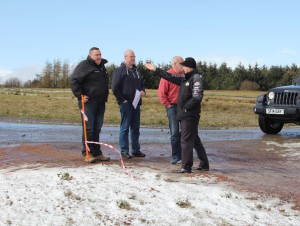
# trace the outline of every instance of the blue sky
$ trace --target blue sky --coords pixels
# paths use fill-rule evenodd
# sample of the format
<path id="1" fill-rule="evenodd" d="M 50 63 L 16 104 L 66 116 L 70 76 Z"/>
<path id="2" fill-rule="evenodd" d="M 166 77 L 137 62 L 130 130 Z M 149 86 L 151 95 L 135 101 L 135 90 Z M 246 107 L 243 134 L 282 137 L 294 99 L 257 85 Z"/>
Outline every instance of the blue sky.
<path id="1" fill-rule="evenodd" d="M 300 67 L 300 26 L 300 1 L 296 0 L 187 0 L 183 1 L 159 0 L 144 1 L 140 0 L 111 0 L 107 1 L 95 0 L 84 1 L 74 0 L 53 0 L 49 1 L 33 0 L 14 0 L 6 1 L 2 0 L 0 4 L 0 83 L 9 77 L 16 76 L 24 81 L 34 78 L 36 73 L 40 73 L 46 62 L 59 59 L 63 62 L 67 61 L 72 65 L 86 58 L 89 48 L 95 46 L 100 48 L 103 56 L 111 63 L 121 64 L 124 51 L 129 48 L 134 50 L 138 60 L 152 60 L 156 63 L 169 63 L 171 56 L 180 55 L 184 57 L 193 57 L 197 60 L 220 64 L 224 62 L 233 67 L 240 63 L 246 65 L 258 63 L 258 65 L 290 65 L 294 63 Z"/>

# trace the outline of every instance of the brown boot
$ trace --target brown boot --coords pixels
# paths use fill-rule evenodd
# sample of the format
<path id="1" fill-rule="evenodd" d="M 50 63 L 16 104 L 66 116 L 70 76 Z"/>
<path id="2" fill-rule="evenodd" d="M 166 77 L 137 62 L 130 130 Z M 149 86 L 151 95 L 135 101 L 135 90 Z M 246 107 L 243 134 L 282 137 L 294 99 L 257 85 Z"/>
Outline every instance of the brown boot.
<path id="1" fill-rule="evenodd" d="M 110 159 L 110 157 L 106 157 L 103 155 L 97 155 L 99 156 L 95 156 L 94 158 L 99 161 L 109 161 Z"/>

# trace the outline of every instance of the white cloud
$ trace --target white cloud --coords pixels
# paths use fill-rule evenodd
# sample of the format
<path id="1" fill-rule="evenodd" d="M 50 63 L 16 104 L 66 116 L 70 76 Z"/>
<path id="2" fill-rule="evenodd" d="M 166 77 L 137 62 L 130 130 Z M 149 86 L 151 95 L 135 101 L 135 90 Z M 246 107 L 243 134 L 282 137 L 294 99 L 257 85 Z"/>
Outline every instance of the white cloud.
<path id="1" fill-rule="evenodd" d="M 5 76 L 8 74 L 12 73 L 12 71 L 11 70 L 7 70 L 3 69 L 0 68 L 0 77 Z"/>
<path id="2" fill-rule="evenodd" d="M 3 83 L 5 83 L 5 81 L 11 78 L 17 77 L 18 78 L 23 82 L 34 79 L 36 76 L 36 74 L 40 73 L 42 70 L 42 68 L 38 66 L 28 66 L 24 67 L 16 68 L 12 70 L 11 70 L 0 68 L 0 84 Z"/>
<path id="3" fill-rule="evenodd" d="M 281 54 L 289 55 L 293 55 L 294 56 L 299 54 L 299 52 L 295 50 L 286 48 L 285 48 L 281 50 Z"/>
<path id="4" fill-rule="evenodd" d="M 8 77 L 6 76 L 12 73 L 12 71 L 11 70 L 1 69 L 0 67 L 0 84 L 3 84 L 7 79 Z"/>

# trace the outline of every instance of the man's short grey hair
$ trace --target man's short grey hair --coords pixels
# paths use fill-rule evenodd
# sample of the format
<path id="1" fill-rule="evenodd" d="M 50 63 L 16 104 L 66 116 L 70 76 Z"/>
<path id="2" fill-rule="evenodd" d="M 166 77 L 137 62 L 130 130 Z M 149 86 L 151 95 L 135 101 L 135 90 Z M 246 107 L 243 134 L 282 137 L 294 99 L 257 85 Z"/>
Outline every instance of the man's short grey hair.
<path id="1" fill-rule="evenodd" d="M 130 52 L 134 53 L 135 52 L 131 49 L 127 49 L 124 53 L 124 57 L 126 57 L 129 51 Z"/>
<path id="2" fill-rule="evenodd" d="M 178 56 L 174 56 L 173 58 L 172 56 L 171 63 L 172 65 L 178 62 L 180 57 Z"/>

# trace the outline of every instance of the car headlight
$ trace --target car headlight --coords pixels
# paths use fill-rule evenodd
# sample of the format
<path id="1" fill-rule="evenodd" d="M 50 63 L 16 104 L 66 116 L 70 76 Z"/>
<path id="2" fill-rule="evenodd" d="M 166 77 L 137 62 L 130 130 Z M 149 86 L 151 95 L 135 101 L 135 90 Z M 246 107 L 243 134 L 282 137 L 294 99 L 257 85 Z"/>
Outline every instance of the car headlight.
<path id="1" fill-rule="evenodd" d="M 268 95 L 268 98 L 271 100 L 274 98 L 275 94 L 274 92 L 270 92 Z"/>

